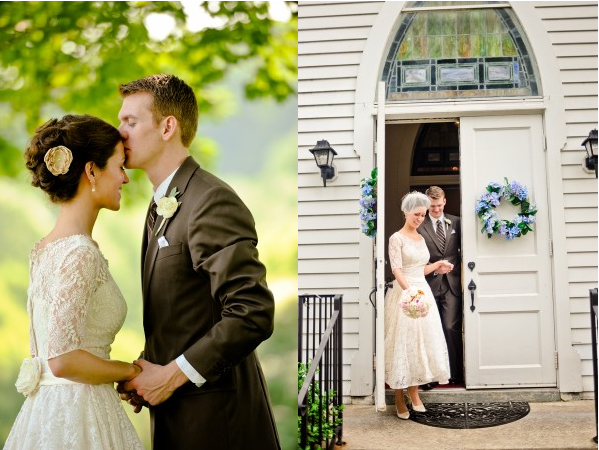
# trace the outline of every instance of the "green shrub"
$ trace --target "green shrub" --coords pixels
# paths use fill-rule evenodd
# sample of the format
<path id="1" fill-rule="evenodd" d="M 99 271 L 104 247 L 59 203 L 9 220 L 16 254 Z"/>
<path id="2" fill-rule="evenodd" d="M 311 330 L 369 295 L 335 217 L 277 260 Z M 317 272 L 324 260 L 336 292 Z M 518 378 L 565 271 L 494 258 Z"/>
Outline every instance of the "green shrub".
<path id="1" fill-rule="evenodd" d="M 331 440 L 335 435 L 335 428 L 343 423 L 341 415 L 343 409 L 343 405 L 335 405 L 331 402 L 337 393 L 332 389 L 327 392 L 321 392 L 320 383 L 314 380 L 310 385 L 307 392 L 305 416 L 302 416 L 298 411 L 298 450 L 322 450 L 321 444 L 326 440 Z M 305 381 L 309 368 L 309 364 L 301 363 L 298 364 L 298 393 Z M 307 439 L 306 446 L 302 449 L 301 442 L 301 433 L 302 419 L 307 421 Z M 328 410 L 328 421 L 327 418 L 327 408 Z M 321 400 L 323 405 L 321 410 Z M 316 373 L 320 372 L 317 368 Z"/>

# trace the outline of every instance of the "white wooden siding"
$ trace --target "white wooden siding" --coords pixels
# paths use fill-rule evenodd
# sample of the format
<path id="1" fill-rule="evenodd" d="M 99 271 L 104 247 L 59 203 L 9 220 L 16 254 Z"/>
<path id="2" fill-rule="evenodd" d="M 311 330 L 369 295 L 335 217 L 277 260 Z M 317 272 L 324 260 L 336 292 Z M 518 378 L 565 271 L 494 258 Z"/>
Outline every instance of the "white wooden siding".
<path id="1" fill-rule="evenodd" d="M 298 263 L 299 289 L 301 293 L 344 293 L 344 371 L 344 396 L 350 396 L 351 361 L 359 347 L 358 304 L 360 223 L 357 213 L 359 208 L 360 161 L 353 146 L 355 88 L 358 69 L 365 43 L 381 5 L 377 2 L 330 3 L 323 2 L 301 2 L 299 9 L 298 57 L 299 61 L 298 154 L 298 218 L 299 236 Z M 337 179 L 324 187 L 310 150 L 320 139 L 326 139 L 338 153 L 334 163 L 338 172 Z"/>
<path id="2" fill-rule="evenodd" d="M 541 2 L 536 8 L 547 30 L 556 53 L 564 87 L 568 141 L 562 152 L 562 180 L 565 202 L 564 219 L 566 227 L 568 274 L 573 346 L 582 357 L 583 391 L 589 392 L 593 391 L 590 340 L 589 289 L 597 286 L 597 181 L 581 170 L 583 155 L 581 144 L 590 130 L 597 127 L 597 2 Z"/>
<path id="3" fill-rule="evenodd" d="M 299 223 L 298 273 L 300 293 L 344 293 L 344 393 L 349 396 L 350 364 L 359 344 L 358 324 L 359 244 L 360 234 L 358 212 L 359 206 L 360 160 L 353 146 L 354 110 L 356 78 L 364 47 L 383 2 L 315 2 L 299 1 L 298 205 Z M 592 129 L 597 127 L 598 64 L 597 53 L 597 2 L 549 1 L 533 3 L 547 32 L 558 62 L 564 97 L 567 137 L 564 148 L 547 150 L 561 153 L 561 169 L 565 211 L 551 211 L 553 215 L 563 216 L 565 225 L 572 336 L 572 343 L 582 357 L 583 389 L 589 393 L 593 390 L 590 346 L 589 289 L 597 286 L 597 180 L 581 170 L 584 153 L 581 143 Z M 308 150 L 320 139 L 326 139 L 339 153 L 335 160 L 339 177 L 323 189 L 320 175 Z"/>

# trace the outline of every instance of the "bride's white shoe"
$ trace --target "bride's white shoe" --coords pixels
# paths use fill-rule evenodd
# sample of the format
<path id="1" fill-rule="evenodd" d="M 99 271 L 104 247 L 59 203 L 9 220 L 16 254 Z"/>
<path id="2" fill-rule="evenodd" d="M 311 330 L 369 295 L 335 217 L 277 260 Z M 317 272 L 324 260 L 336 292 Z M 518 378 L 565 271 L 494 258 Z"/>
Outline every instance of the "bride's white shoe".
<path id="1" fill-rule="evenodd" d="M 410 396 L 407 394 L 406 393 L 408 401 L 411 404 L 412 408 L 414 411 L 423 413 L 426 412 L 426 408 L 425 407 L 422 403 L 419 405 L 415 405 L 412 400 Z"/>
<path id="2" fill-rule="evenodd" d="M 403 413 L 400 413 L 398 409 L 396 407 L 396 413 L 398 418 L 405 420 L 408 420 L 410 416 L 410 414 L 409 410 Z"/>

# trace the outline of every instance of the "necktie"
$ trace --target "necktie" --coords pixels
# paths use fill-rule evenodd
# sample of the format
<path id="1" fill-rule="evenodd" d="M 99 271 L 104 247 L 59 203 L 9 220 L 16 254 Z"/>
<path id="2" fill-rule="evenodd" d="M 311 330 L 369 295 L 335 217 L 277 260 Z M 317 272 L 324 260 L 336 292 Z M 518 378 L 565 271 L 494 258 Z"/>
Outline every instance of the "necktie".
<path id="1" fill-rule="evenodd" d="M 152 201 L 146 224 L 147 230 L 148 243 L 151 240 L 154 226 L 157 218 L 156 208 L 157 208 L 156 202 Z"/>
<path id="2" fill-rule="evenodd" d="M 441 251 L 441 253 L 444 253 L 446 240 L 445 238 L 445 234 L 443 229 L 443 225 L 441 220 L 437 220 L 436 233 L 439 240 Z"/>

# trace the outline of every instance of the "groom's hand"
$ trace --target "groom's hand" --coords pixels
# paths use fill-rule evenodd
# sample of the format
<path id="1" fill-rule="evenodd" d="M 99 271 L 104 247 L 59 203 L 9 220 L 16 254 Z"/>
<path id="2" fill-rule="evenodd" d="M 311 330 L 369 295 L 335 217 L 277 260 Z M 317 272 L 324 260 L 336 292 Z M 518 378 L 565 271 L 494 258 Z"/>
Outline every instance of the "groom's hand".
<path id="1" fill-rule="evenodd" d="M 167 400 L 174 392 L 179 387 L 189 380 L 180 369 L 176 362 L 172 361 L 168 364 L 164 366 L 151 363 L 143 359 L 133 361 L 143 369 L 142 373 L 133 379 L 124 383 L 124 387 L 126 391 L 134 391 L 151 405 L 155 406 Z"/>

